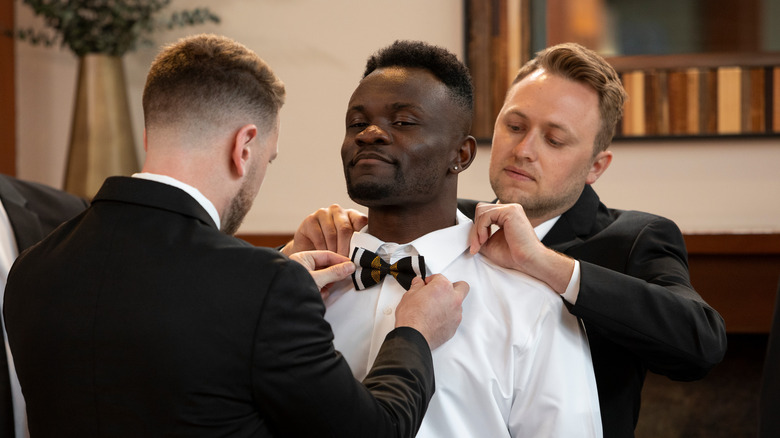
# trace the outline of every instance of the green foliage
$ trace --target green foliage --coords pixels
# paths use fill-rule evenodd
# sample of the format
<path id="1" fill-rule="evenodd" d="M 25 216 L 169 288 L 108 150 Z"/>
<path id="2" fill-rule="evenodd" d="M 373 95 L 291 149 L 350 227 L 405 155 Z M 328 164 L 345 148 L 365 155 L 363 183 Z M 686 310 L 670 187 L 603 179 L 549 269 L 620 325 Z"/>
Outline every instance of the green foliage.
<path id="1" fill-rule="evenodd" d="M 100 53 L 115 56 L 121 56 L 134 49 L 140 44 L 152 44 L 147 35 L 155 31 L 202 24 L 208 22 L 219 23 L 220 19 L 206 8 L 200 8 L 174 12 L 166 17 L 157 17 L 157 13 L 169 5 L 170 0 L 22 0 L 34 10 L 35 14 L 44 18 L 48 29 L 42 30 L 30 28 L 16 30 L 13 35 L 32 44 L 50 46 L 57 43 L 68 46 L 78 57 L 90 53 Z"/>

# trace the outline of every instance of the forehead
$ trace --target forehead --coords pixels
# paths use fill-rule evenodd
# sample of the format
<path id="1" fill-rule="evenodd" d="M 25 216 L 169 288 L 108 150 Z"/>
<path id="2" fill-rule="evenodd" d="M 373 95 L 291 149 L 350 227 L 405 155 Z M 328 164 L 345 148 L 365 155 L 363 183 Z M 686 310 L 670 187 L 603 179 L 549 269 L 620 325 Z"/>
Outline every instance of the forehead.
<path id="1" fill-rule="evenodd" d="M 452 104 L 446 85 L 430 72 L 424 69 L 399 67 L 378 68 L 360 81 L 350 100 L 349 107 L 377 104 L 385 105 L 402 102 L 414 104 L 424 109 L 439 110 L 441 106 Z"/>
<path id="2" fill-rule="evenodd" d="M 505 111 L 519 112 L 529 117 L 534 117 L 546 122 L 570 125 L 586 128 L 598 129 L 599 117 L 599 102 L 597 92 L 586 84 L 568 79 L 556 74 L 552 74 L 540 69 L 527 76 L 510 88 L 504 106 Z"/>

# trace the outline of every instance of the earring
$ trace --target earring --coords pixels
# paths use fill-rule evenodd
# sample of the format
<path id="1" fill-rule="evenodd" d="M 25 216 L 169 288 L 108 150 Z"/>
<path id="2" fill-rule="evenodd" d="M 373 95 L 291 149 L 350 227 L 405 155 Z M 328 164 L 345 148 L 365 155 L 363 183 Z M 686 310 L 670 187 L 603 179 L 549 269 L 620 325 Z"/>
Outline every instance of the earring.
<path id="1" fill-rule="evenodd" d="M 459 166 L 455 165 L 454 167 L 453 165 L 453 170 L 456 171 L 459 169 Z"/>

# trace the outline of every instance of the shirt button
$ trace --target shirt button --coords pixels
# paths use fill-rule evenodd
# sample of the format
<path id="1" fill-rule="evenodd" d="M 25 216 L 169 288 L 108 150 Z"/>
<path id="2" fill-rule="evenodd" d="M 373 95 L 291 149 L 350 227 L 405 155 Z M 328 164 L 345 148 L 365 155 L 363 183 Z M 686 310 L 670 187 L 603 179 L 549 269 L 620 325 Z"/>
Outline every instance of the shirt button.
<path id="1" fill-rule="evenodd" d="M 393 313 L 393 309 L 390 307 L 386 307 L 385 309 L 384 307 L 383 313 L 386 315 L 391 315 Z"/>

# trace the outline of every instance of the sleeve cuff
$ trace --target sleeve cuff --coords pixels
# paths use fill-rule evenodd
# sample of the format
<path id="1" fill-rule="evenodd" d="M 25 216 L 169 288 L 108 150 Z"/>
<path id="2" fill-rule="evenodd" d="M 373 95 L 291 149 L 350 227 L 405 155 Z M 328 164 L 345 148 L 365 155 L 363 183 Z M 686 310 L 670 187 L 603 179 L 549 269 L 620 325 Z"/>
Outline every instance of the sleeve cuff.
<path id="1" fill-rule="evenodd" d="M 575 264 L 570 281 L 569 282 L 565 291 L 562 296 L 567 302 L 573 305 L 575 304 L 579 293 L 580 287 L 580 265 L 579 261 L 575 259 Z"/>

